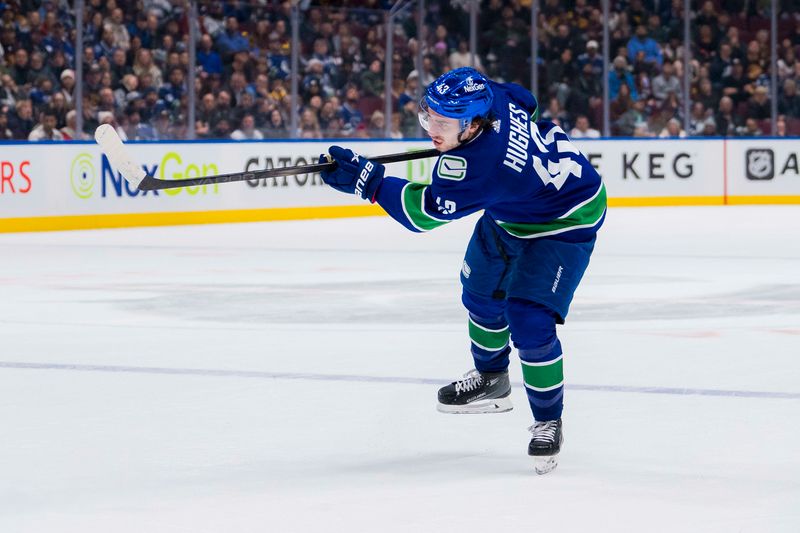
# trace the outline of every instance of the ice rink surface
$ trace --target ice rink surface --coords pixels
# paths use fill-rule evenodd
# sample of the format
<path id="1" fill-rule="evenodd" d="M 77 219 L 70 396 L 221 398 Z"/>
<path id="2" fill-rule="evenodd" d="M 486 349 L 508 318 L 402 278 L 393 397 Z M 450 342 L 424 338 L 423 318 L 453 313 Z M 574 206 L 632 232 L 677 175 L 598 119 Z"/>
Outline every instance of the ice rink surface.
<path id="1" fill-rule="evenodd" d="M 435 412 L 436 389 L 471 368 L 458 274 L 473 220 L 460 221 L 425 235 L 411 234 L 387 218 L 0 235 L 0 531 L 4 533 L 313 532 L 800 532 L 800 206 L 705 207 L 612 209 L 566 325 L 561 330 L 567 380 L 564 447 L 557 471 L 536 477 L 526 451 L 531 420 L 516 356 L 512 357 L 514 411 L 495 415 L 445 415 Z"/>

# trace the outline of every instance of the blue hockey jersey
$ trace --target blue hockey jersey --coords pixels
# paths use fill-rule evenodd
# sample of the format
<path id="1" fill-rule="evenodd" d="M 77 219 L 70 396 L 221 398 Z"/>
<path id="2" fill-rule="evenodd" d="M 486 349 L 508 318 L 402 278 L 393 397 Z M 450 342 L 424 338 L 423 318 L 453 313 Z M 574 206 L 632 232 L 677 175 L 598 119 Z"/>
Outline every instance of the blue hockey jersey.
<path id="1" fill-rule="evenodd" d="M 431 185 L 425 185 L 390 176 L 384 178 L 375 199 L 389 215 L 409 229 L 416 232 L 427 231 L 482 209 L 501 227 L 512 236 L 523 239 L 548 237 L 577 242 L 591 239 L 604 220 L 606 209 L 606 193 L 601 177 L 560 128 L 551 122 L 535 121 L 538 116 L 537 102 L 531 93 L 519 85 L 490 82 L 494 95 L 492 107 L 493 127 L 482 131 L 470 141 L 440 155 L 434 167 Z"/>

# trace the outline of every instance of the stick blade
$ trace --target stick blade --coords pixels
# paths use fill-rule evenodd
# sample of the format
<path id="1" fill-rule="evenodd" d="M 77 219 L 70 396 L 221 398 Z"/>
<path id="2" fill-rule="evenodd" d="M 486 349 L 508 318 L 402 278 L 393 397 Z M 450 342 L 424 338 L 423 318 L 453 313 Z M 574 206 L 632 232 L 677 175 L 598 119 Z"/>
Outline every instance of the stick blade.
<path id="1" fill-rule="evenodd" d="M 95 133 L 95 139 L 108 158 L 113 168 L 120 172 L 126 181 L 138 189 L 139 185 L 145 179 L 146 174 L 142 167 L 138 165 L 130 155 L 116 131 L 110 124 L 103 124 L 98 127 Z"/>

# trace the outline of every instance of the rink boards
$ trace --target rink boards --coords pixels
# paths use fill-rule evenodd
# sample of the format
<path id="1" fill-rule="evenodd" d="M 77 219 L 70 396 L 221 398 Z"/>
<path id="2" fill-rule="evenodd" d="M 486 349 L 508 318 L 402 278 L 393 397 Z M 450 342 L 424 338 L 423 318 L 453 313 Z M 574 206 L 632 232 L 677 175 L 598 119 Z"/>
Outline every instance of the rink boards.
<path id="1" fill-rule="evenodd" d="M 0 232 L 52 230 L 365 216 L 382 214 L 381 208 L 326 188 L 317 173 L 237 183 L 146 192 L 131 190 L 95 143 L 0 143 Z M 732 140 L 718 139 L 629 139 L 575 140 L 576 144 L 600 171 L 607 186 L 610 206 L 648 206 L 800 203 L 800 139 L 753 138 Z M 148 172 L 162 179 L 179 179 L 225 173 L 315 163 L 332 141 L 204 142 L 130 143 L 131 152 Z M 368 156 L 430 148 L 427 141 L 343 141 L 339 143 Z M 422 183 L 429 180 L 434 159 L 388 165 L 386 173 Z"/>

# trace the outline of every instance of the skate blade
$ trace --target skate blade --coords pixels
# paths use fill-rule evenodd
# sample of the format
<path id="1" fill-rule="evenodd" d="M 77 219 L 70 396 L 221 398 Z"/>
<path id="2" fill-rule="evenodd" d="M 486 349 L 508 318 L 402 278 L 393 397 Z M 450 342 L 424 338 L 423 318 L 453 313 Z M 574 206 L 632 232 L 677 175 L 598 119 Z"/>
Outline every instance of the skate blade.
<path id="1" fill-rule="evenodd" d="M 553 471 L 558 465 L 558 454 L 550 456 L 544 456 L 534 457 L 534 467 L 536 474 L 543 475 Z"/>
<path id="2" fill-rule="evenodd" d="M 465 405 L 452 405 L 437 403 L 437 411 L 450 414 L 474 414 L 495 413 L 506 412 L 512 410 L 513 406 L 509 397 L 482 400 Z"/>

